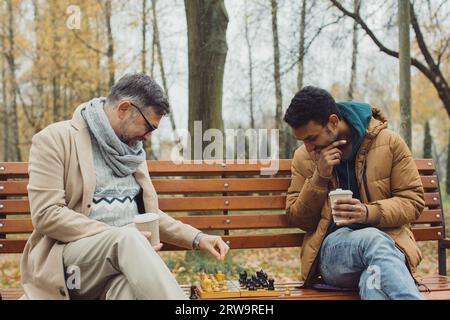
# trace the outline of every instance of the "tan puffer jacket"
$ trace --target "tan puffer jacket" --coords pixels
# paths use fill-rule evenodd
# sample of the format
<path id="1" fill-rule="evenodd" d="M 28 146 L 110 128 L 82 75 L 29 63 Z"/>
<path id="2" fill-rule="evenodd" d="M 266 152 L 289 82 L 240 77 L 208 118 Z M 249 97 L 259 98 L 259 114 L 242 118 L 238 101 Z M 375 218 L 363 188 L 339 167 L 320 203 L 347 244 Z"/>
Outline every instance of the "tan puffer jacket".
<path id="1" fill-rule="evenodd" d="M 422 258 L 421 252 L 418 248 L 411 230 L 410 223 L 418 218 L 425 205 L 422 183 L 416 166 L 409 149 L 400 136 L 387 128 L 387 121 L 379 110 L 374 108 L 373 115 L 356 157 L 356 173 L 362 202 L 367 204 L 368 210 L 368 223 L 390 235 L 395 241 L 398 248 L 405 254 L 410 272 L 414 273 Z M 331 220 L 331 210 L 328 196 L 328 192 L 337 188 L 336 178 L 326 179 L 320 176 L 312 159 L 303 145 L 296 150 L 292 164 L 292 178 L 287 197 L 286 212 L 292 225 L 300 228 L 306 232 L 301 251 L 301 275 L 305 287 L 309 287 L 317 276 L 318 254 L 327 229 Z M 365 183 L 363 177 L 363 166 L 365 170 Z"/>

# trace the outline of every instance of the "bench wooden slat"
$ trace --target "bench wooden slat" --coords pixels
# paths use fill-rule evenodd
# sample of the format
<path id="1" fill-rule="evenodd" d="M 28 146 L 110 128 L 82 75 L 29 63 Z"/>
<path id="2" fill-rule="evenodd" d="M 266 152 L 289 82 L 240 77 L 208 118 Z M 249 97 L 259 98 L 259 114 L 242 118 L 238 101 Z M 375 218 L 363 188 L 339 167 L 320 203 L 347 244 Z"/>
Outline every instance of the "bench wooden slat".
<path id="1" fill-rule="evenodd" d="M 230 248 L 235 249 L 267 248 L 300 247 L 304 237 L 304 233 L 288 233 L 286 234 L 260 235 L 251 234 L 249 235 L 243 235 L 221 236 L 225 241 L 229 242 Z M 0 253 L 22 253 L 27 240 L 25 239 L 0 239 Z M 169 244 L 165 244 L 162 250 L 166 251 L 181 250 L 185 250 L 184 248 L 180 248 Z"/>
<path id="2" fill-rule="evenodd" d="M 419 218 L 413 223 L 416 224 L 435 223 L 442 223 L 443 219 L 443 214 L 441 209 L 427 210 L 426 208 L 421 214 Z"/>
<path id="3" fill-rule="evenodd" d="M 159 205 L 160 209 L 167 212 L 182 211 L 200 211 L 223 210 L 255 210 L 278 209 L 285 209 L 286 196 L 243 196 L 229 197 L 218 196 L 214 197 L 159 197 Z M 30 209 L 28 200 L 0 200 L 0 214 L 29 214 Z"/>
<path id="4" fill-rule="evenodd" d="M 268 214 L 232 215 L 213 215 L 203 216 L 205 215 L 194 216 L 176 217 L 176 219 L 202 230 L 247 229 L 258 229 L 281 228 L 292 228 L 285 214 Z M 0 234 L 31 233 L 33 230 L 31 219 L 10 219 L 0 219 Z M 442 222 L 442 214 L 441 210 L 424 210 L 419 219 L 414 222 L 414 224 L 437 223 Z"/>
<path id="5" fill-rule="evenodd" d="M 181 193 L 185 194 L 194 193 L 213 193 L 236 192 L 267 192 L 271 191 L 286 192 L 290 183 L 290 178 L 236 178 L 234 179 L 228 178 L 222 179 L 169 179 L 163 180 L 157 179 L 153 179 L 153 183 L 158 194 L 174 194 Z"/>
<path id="6" fill-rule="evenodd" d="M 435 173 L 436 167 L 435 168 L 435 163 L 433 159 L 415 159 L 415 162 L 418 170 L 420 174 L 431 174 Z"/>
<path id="7" fill-rule="evenodd" d="M 276 169 L 278 167 L 276 174 L 290 174 L 291 166 L 291 159 L 281 159 L 279 160 L 274 160 L 270 163 L 261 163 L 260 161 L 250 160 L 246 160 L 244 164 L 240 164 L 235 161 L 221 161 L 218 163 L 210 163 L 203 161 L 188 161 L 178 164 L 171 161 L 151 160 L 147 161 L 150 172 L 152 176 L 168 176 L 175 175 L 184 176 L 207 175 L 235 175 L 239 174 L 260 175 L 262 171 L 272 168 Z"/>
<path id="8" fill-rule="evenodd" d="M 28 163 L 26 162 L 0 162 L 0 180 L 2 180 L 8 178 L 24 178 L 28 177 Z"/>
<path id="9" fill-rule="evenodd" d="M 171 161 L 149 160 L 147 162 L 151 175 L 159 176 L 162 175 L 183 175 L 190 176 L 197 175 L 228 174 L 232 173 L 237 174 L 242 173 L 259 174 L 262 168 L 270 166 L 267 164 L 261 164 L 259 161 L 255 164 L 249 164 L 252 160 L 246 160 L 246 164 L 237 164 L 236 161 L 225 161 L 225 168 L 220 164 L 208 164 L 204 161 L 197 163 L 191 162 L 180 164 L 176 164 Z M 22 178 L 27 177 L 28 162 L 0 162 L 0 178 Z M 415 159 L 416 166 L 421 174 L 433 174 L 436 170 L 434 161 L 431 159 Z M 278 161 L 280 174 L 289 174 L 291 167 L 291 159 L 280 159 Z"/>
<path id="10" fill-rule="evenodd" d="M 286 215 L 282 214 L 276 215 L 226 215 L 196 216 L 176 217 L 176 219 L 200 229 L 205 230 L 243 229 L 258 229 L 281 228 L 292 228 L 292 226 L 288 223 Z M 31 219 L 0 219 L 0 234 L 29 233 L 33 231 L 33 227 Z"/>
<path id="11" fill-rule="evenodd" d="M 161 210 L 169 212 L 180 211 L 200 211 L 223 210 L 268 210 L 273 209 L 285 210 L 286 196 L 282 195 L 276 195 L 274 196 L 218 196 L 212 197 L 208 196 L 202 197 L 159 197 L 159 205 Z M 0 200 L 0 214 L 27 214 L 30 210 L 28 200 Z M 434 193 L 426 193 L 425 198 L 426 206 L 433 208 L 440 206 L 440 194 L 436 192 Z"/>
<path id="12" fill-rule="evenodd" d="M 439 192 L 434 192 L 430 193 L 425 193 L 424 195 L 425 205 L 428 207 L 440 207 L 441 203 L 440 200 L 440 196 Z"/>
<path id="13" fill-rule="evenodd" d="M 285 210 L 286 196 L 218 196 L 216 197 L 189 197 L 167 198 L 159 198 L 159 205 L 161 210 L 169 212 L 180 211 L 200 211 L 223 210 L 275 210 L 273 209 Z"/>
<path id="14" fill-rule="evenodd" d="M 179 194 L 202 193 L 244 192 L 267 192 L 271 191 L 286 192 L 290 183 L 290 178 L 237 178 L 203 179 L 153 179 L 154 186 L 158 194 Z M 27 196 L 27 181 L 0 181 L 0 195 L 11 196 Z M 425 190 L 434 190 L 438 188 L 437 176 L 420 176 Z"/>
<path id="15" fill-rule="evenodd" d="M 28 181 L 0 181 L 0 196 L 27 196 L 27 189 Z"/>
<path id="16" fill-rule="evenodd" d="M 443 239 L 444 230 L 442 226 L 437 226 L 435 227 L 413 227 L 412 230 L 416 241 L 421 241 L 436 240 Z"/>

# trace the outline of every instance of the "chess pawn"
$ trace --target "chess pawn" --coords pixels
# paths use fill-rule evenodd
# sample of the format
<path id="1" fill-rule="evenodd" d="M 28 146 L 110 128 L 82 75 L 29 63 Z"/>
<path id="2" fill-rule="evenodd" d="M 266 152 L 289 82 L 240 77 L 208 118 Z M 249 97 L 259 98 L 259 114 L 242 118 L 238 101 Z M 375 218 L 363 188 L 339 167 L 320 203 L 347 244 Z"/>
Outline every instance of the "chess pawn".
<path id="1" fill-rule="evenodd" d="M 286 296 L 290 296 L 291 294 L 290 290 L 287 288 L 286 287 L 284 295 Z"/>
<path id="2" fill-rule="evenodd" d="M 213 287 L 212 280 L 207 277 L 205 277 L 204 282 L 204 287 L 205 285 L 204 290 L 207 292 L 212 292 L 213 290 L 212 285 Z"/>
<path id="3" fill-rule="evenodd" d="M 193 284 L 190 288 L 190 297 L 188 298 L 193 299 L 198 299 L 198 296 L 196 290 L 196 286 L 194 285 Z"/>
<path id="4" fill-rule="evenodd" d="M 256 290 L 255 285 L 255 284 L 251 279 L 248 284 L 247 289 L 251 291 L 255 291 Z"/>
<path id="5" fill-rule="evenodd" d="M 223 280 L 223 273 L 220 271 L 218 271 L 216 275 L 217 280 L 220 284 Z"/>
<path id="6" fill-rule="evenodd" d="M 268 279 L 268 290 L 275 290 L 274 285 L 274 279 Z"/>

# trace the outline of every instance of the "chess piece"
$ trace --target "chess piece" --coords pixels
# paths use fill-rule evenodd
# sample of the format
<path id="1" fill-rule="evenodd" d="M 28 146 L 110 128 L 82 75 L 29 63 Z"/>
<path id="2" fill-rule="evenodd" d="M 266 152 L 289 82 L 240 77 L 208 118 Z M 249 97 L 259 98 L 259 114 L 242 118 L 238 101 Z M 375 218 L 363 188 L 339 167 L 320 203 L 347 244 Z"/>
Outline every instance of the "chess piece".
<path id="1" fill-rule="evenodd" d="M 221 283 L 223 280 L 223 273 L 220 271 L 218 271 L 216 275 L 216 278 L 219 283 Z"/>
<path id="2" fill-rule="evenodd" d="M 275 290 L 274 283 L 274 279 L 268 279 L 268 290 Z"/>
<path id="3" fill-rule="evenodd" d="M 255 288 L 258 289 L 262 288 L 261 280 L 258 278 L 256 278 L 255 282 L 254 280 Z"/>
<path id="4" fill-rule="evenodd" d="M 255 291 L 256 290 L 255 285 L 255 284 L 250 278 L 247 285 L 247 289 L 251 291 Z"/>
<path id="5" fill-rule="evenodd" d="M 201 287 L 205 290 L 204 291 L 208 292 L 212 292 L 213 291 L 212 284 L 212 280 L 208 278 L 210 277 L 205 277 L 204 281 L 203 279 L 204 287 L 205 288 Z"/>
<path id="6" fill-rule="evenodd" d="M 245 285 L 247 280 L 247 274 L 245 270 L 244 272 L 240 273 L 239 274 L 239 282 L 241 285 Z"/>
<path id="7" fill-rule="evenodd" d="M 189 299 L 195 300 L 193 299 L 198 299 L 197 290 L 196 292 L 197 287 L 195 285 L 191 285 L 190 290 L 190 295 Z"/>
<path id="8" fill-rule="evenodd" d="M 286 287 L 284 295 L 286 296 L 290 296 L 291 294 L 290 290 L 287 288 Z"/>

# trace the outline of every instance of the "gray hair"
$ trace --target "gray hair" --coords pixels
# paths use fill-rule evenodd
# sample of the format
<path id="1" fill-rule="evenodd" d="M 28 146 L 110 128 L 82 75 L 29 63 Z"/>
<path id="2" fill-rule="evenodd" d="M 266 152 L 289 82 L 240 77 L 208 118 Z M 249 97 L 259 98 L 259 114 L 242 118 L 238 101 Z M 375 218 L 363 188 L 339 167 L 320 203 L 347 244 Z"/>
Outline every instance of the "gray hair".
<path id="1" fill-rule="evenodd" d="M 141 74 L 128 74 L 124 76 L 112 87 L 110 92 L 106 99 L 106 105 L 112 107 L 124 100 L 129 100 L 141 108 L 151 107 L 154 112 L 161 116 L 169 114 L 170 110 L 169 102 L 162 89 L 152 78 L 145 74 L 139 73 Z"/>

